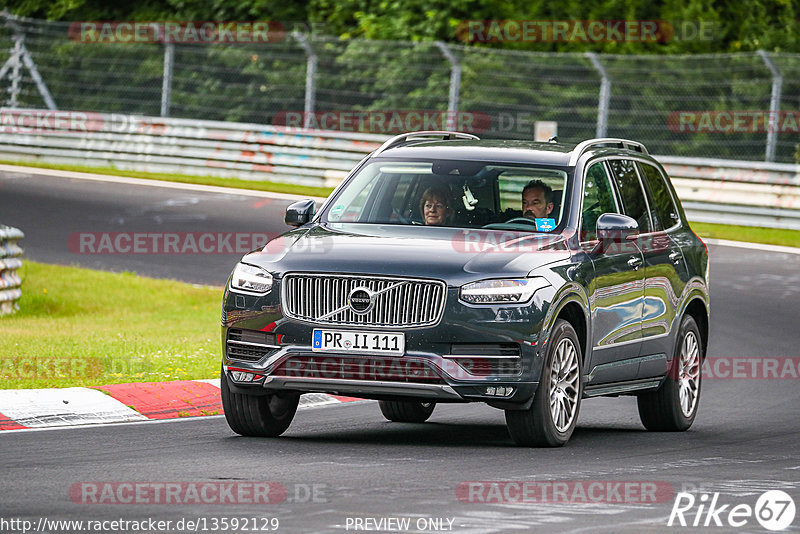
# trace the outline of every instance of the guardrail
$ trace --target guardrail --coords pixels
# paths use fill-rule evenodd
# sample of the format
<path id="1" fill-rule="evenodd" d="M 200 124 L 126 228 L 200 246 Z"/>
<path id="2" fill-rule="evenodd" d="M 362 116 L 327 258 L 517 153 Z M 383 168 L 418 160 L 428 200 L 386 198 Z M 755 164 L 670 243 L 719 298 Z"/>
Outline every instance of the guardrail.
<path id="1" fill-rule="evenodd" d="M 24 237 L 23 231 L 9 226 L 0 225 L 0 315 L 11 313 L 19 309 L 17 301 L 21 296 L 21 279 L 17 271 L 22 267 L 21 256 L 24 250 L 18 245 L 18 241 Z"/>
<path id="2" fill-rule="evenodd" d="M 113 167 L 123 170 L 229 177 L 317 186 L 335 186 L 361 158 L 388 138 L 384 135 L 277 127 L 267 125 L 83 112 L 5 109 L 0 111 L 0 159 Z M 655 156 L 666 168 L 691 220 L 800 230 L 800 165 L 666 156 Z"/>
<path id="3" fill-rule="evenodd" d="M 791 229 L 800 230 L 800 165 L 697 158 L 688 158 L 665 156 L 656 156 L 668 172 L 690 220 L 704 222 Z"/>
<path id="4" fill-rule="evenodd" d="M 113 167 L 123 170 L 217 176 L 318 186 L 336 186 L 364 155 L 378 147 L 387 137 L 378 135 L 316 130 L 292 130 L 267 125 L 82 112 L 10 109 L 3 109 L 0 124 L 0 159 L 45 161 L 52 163 Z"/>

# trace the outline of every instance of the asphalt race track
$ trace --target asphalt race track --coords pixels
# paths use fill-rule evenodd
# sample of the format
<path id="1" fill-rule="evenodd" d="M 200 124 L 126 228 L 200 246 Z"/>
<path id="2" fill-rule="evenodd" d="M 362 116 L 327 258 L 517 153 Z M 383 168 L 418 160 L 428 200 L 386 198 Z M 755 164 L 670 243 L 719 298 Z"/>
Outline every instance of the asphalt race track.
<path id="1" fill-rule="evenodd" d="M 800 503 L 800 376 L 796 375 L 800 352 L 800 255 L 718 246 L 710 247 L 712 305 L 710 360 L 726 363 L 715 370 L 718 377 L 704 380 L 699 416 L 689 432 L 676 434 L 648 433 L 640 425 L 634 398 L 626 397 L 584 401 L 576 431 L 567 447 L 550 451 L 512 447 L 501 411 L 478 405 L 439 405 L 429 423 L 420 425 L 387 423 L 373 401 L 301 410 L 283 438 L 253 439 L 234 436 L 221 416 L 165 422 L 3 433 L 0 437 L 1 507 L 3 518 L 97 520 L 204 520 L 208 531 L 223 518 L 260 518 L 279 518 L 278 532 L 353 532 L 367 520 L 410 519 L 410 531 L 433 531 L 432 526 L 459 533 L 518 532 L 767 532 L 753 517 L 738 530 L 727 524 L 729 509 L 738 504 L 754 505 L 761 492 L 780 488 Z M 281 232 L 285 200 L 29 176 L 22 172 L 0 174 L 0 222 L 22 228 L 27 259 L 172 278 L 221 286 L 240 254 L 81 254 L 69 249 L 70 234 L 85 232 Z M 286 498 L 273 504 L 208 504 L 182 503 L 90 504 L 75 490 L 81 483 L 126 482 L 241 483 L 249 481 L 281 483 L 287 490 Z M 616 499 L 613 492 L 602 502 L 515 502 L 514 495 L 460 492 L 468 481 L 567 482 L 648 482 L 671 491 L 654 503 L 640 504 L 635 497 Z M 667 527 L 677 491 L 691 491 L 699 499 L 719 492 L 718 505 L 731 505 L 718 516 L 725 526 L 703 526 L 707 514 L 701 514 L 698 528 Z M 795 374 L 783 370 L 779 377 L 747 378 L 764 358 L 793 362 Z M 699 508 L 685 512 L 690 525 Z M 789 531 L 800 531 L 800 518 L 796 518 Z"/>

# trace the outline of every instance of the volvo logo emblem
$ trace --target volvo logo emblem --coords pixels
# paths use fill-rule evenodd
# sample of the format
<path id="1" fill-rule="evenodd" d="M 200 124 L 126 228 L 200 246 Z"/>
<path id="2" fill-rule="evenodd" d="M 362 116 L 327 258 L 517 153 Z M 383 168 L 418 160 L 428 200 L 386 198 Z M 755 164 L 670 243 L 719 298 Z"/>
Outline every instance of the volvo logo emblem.
<path id="1" fill-rule="evenodd" d="M 375 298 L 372 292 L 367 287 L 356 287 L 348 294 L 348 305 L 353 312 L 360 315 L 366 314 L 372 310 L 375 304 Z"/>

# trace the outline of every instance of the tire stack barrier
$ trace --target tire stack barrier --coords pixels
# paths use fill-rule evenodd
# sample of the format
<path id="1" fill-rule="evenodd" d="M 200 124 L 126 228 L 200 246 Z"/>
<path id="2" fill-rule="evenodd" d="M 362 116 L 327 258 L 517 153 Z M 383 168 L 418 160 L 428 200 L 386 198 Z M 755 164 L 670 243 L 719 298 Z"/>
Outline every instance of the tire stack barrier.
<path id="1" fill-rule="evenodd" d="M 18 300 L 21 296 L 21 279 L 17 271 L 22 267 L 22 257 L 23 250 L 17 242 L 24 237 L 23 232 L 16 228 L 0 224 L 0 315 L 12 313 L 19 309 Z"/>

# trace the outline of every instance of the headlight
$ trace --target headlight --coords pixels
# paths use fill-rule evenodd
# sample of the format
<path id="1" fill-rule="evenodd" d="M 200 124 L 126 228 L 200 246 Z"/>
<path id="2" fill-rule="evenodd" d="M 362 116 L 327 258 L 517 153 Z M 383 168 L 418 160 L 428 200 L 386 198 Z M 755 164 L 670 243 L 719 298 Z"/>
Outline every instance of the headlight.
<path id="1" fill-rule="evenodd" d="M 243 263 L 239 263 L 234 270 L 230 282 L 231 289 L 245 292 L 263 294 L 267 293 L 272 287 L 273 283 L 273 279 L 272 275 L 263 269 Z"/>
<path id="2" fill-rule="evenodd" d="M 461 287 L 460 294 L 461 300 L 473 304 L 525 303 L 530 300 L 536 291 L 549 285 L 546 279 L 539 277 L 522 279 L 502 279 L 486 280 L 467 284 Z"/>

